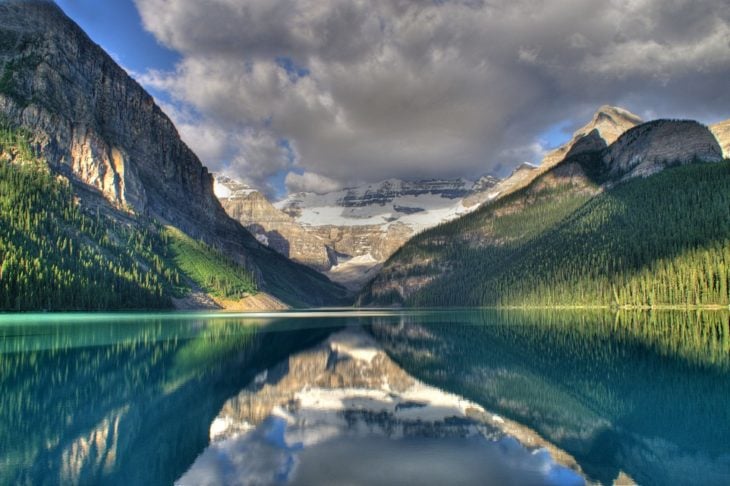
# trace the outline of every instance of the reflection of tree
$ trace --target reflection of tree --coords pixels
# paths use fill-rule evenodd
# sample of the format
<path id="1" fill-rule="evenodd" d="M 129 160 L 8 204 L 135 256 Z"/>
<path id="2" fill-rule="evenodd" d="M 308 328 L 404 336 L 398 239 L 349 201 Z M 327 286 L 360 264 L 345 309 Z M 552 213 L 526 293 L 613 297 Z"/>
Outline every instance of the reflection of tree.
<path id="1" fill-rule="evenodd" d="M 392 355 L 416 376 L 436 386 L 459 394 L 540 431 L 547 438 L 576 456 L 586 471 L 601 479 L 612 479 L 622 468 L 643 484 L 672 476 L 697 481 L 701 476 L 690 475 L 730 473 L 730 464 L 711 460 L 724 453 L 730 440 L 730 410 L 725 403 L 730 392 L 729 314 L 721 312 L 691 313 L 599 313 L 519 311 L 483 311 L 479 312 L 442 313 L 394 326 L 385 324 L 375 326 L 373 331 Z"/>
<path id="2" fill-rule="evenodd" d="M 0 484 L 86 481 L 129 484 L 170 483 L 179 476 L 207 444 L 209 425 L 226 399 L 240 390 L 259 371 L 282 359 L 290 352 L 315 343 L 327 335 L 330 329 L 304 330 L 285 320 L 268 324 L 265 328 L 249 320 L 227 319 L 139 319 L 133 320 L 38 325 L 34 327 L 0 327 L 0 333 L 6 337 L 0 360 L 0 416 L 4 417 L 0 424 Z M 19 334 L 14 340 L 8 337 L 13 333 Z M 26 345 L 33 351 L 23 352 Z"/>

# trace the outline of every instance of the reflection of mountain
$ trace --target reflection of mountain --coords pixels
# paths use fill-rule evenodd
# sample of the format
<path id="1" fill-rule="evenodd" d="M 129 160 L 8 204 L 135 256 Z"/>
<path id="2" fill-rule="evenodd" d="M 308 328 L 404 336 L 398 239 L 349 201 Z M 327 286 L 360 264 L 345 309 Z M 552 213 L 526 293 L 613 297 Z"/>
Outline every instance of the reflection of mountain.
<path id="1" fill-rule="evenodd" d="M 260 375 L 243 391 L 227 402 L 211 426 L 212 444 L 181 479 L 180 484 L 503 484 L 583 484 L 582 476 L 552 461 L 550 453 L 560 462 L 578 468 L 573 459 L 526 428 L 488 413 L 478 405 L 415 380 L 387 356 L 371 337 L 358 328 L 350 328 L 331 336 L 326 343 L 296 354 Z"/>
<path id="2" fill-rule="evenodd" d="M 138 315 L 133 319 L 67 319 L 62 323 L 39 319 L 35 325 L 2 323 L 0 331 L 4 348 L 0 353 L 0 408 L 3 418 L 0 424 L 0 484 L 96 483 L 113 484 L 169 484 L 185 470 L 200 451 L 207 445 L 209 424 L 226 399 L 246 384 L 260 368 L 272 365 L 292 351 L 314 344 L 329 333 L 330 329 L 301 330 L 287 321 L 269 322 L 266 332 L 261 332 L 254 320 L 245 325 L 236 319 L 144 318 Z"/>
<path id="3" fill-rule="evenodd" d="M 553 312 L 485 311 L 442 314 L 420 319 L 405 318 L 397 327 L 386 321 L 372 329 L 376 337 L 404 368 L 428 383 L 467 398 L 530 427 L 574 456 L 588 475 L 609 485 L 622 469 L 641 484 L 722 484 L 730 474 L 730 459 L 727 455 L 730 421 L 726 402 L 730 392 L 730 359 L 728 313 L 690 315 L 682 313 L 629 314 Z"/>

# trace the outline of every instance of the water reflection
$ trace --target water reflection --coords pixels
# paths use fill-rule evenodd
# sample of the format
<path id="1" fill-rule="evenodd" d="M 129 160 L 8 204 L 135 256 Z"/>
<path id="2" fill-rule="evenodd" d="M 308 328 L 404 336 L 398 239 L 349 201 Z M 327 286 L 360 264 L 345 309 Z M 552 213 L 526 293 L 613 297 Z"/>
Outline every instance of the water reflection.
<path id="1" fill-rule="evenodd" d="M 530 485 L 577 486 L 585 483 L 574 461 L 531 433 L 488 413 L 478 405 L 415 380 L 387 356 L 372 338 L 358 327 L 332 334 L 323 344 L 295 354 L 260 375 L 240 393 L 227 402 L 211 426 L 211 445 L 179 481 L 178 485 L 267 485 L 271 484 L 434 485 L 452 484 L 475 485 Z"/>
<path id="2" fill-rule="evenodd" d="M 0 484 L 167 484 L 190 477 L 214 483 L 221 470 L 214 458 L 229 457 L 274 479 L 302 484 L 314 479 L 369 484 L 427 476 L 431 483 L 445 481 L 484 484 L 489 477 L 566 485 L 577 479 L 570 466 L 607 485 L 624 472 L 642 484 L 730 484 L 730 318 L 727 312 L 679 313 L 465 311 L 392 311 L 296 313 L 248 315 L 48 315 L 0 316 Z M 516 425 L 511 419 L 535 430 L 558 448 L 526 433 L 528 449 L 508 438 Z M 375 341 L 337 332 L 354 324 L 364 326 Z M 328 474 L 317 476 L 316 466 L 327 465 Z M 486 460 L 487 470 L 472 465 L 479 460 Z M 553 458 L 532 451 L 544 447 Z M 416 385 L 414 377 L 432 386 Z M 544 474 L 528 477 L 535 468 Z"/>
<path id="3" fill-rule="evenodd" d="M 254 375 L 292 352 L 315 344 L 345 322 L 332 318 L 316 326 L 305 326 L 301 320 L 263 318 L 259 319 L 199 318 L 195 316 L 137 316 L 52 317 L 12 320 L 6 316 L 0 326 L 0 484 L 102 483 L 107 484 L 169 484 L 183 472 L 207 444 L 210 424 L 226 399 L 240 390 Z"/>
<path id="4" fill-rule="evenodd" d="M 641 484 L 726 484 L 730 478 L 730 367 L 729 314 L 720 312 L 692 314 L 672 312 L 648 313 L 480 311 L 444 313 L 414 319 L 404 315 L 397 324 L 381 318 L 371 330 L 388 352 L 412 374 L 435 386 L 462 395 L 490 409 L 532 427 L 575 457 L 589 476 L 608 484 L 623 470 Z"/>

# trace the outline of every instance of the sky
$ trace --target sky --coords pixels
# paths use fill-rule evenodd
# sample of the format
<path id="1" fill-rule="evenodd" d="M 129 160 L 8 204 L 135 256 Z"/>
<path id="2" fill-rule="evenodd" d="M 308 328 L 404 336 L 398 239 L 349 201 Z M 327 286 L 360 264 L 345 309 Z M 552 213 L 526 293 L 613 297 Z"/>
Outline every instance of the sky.
<path id="1" fill-rule="evenodd" d="M 545 152 L 564 142 L 603 104 L 622 106 L 647 120 L 657 118 L 692 118 L 708 124 L 730 118 L 730 2 L 719 0 L 212 0 L 56 0 L 60 7 L 149 91 L 175 123 L 183 139 L 212 171 L 225 173 L 253 185 L 273 197 L 304 190 L 323 192 L 352 184 L 392 178 L 475 178 L 488 172 L 503 176 L 523 160 L 538 164 Z"/>

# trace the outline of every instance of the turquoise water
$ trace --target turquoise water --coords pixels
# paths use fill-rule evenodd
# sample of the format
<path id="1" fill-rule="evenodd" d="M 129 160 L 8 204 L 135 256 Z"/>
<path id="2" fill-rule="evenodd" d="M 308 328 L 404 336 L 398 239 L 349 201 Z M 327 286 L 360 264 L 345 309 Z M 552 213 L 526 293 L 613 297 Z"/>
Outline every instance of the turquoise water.
<path id="1" fill-rule="evenodd" d="M 472 400 L 489 410 L 528 426 L 575 457 L 588 478 L 608 484 L 622 472 L 642 484 L 730 484 L 730 319 L 727 313 L 680 314 L 539 313 L 460 310 L 432 312 L 321 312 L 248 315 L 212 314 L 0 315 L 0 484 L 169 484 L 182 477 L 209 444 L 210 425 L 225 403 L 261 373 L 295 353 L 311 348 L 345 326 L 363 326 L 404 370 L 429 384 Z M 472 464 L 493 463 L 493 468 L 479 471 L 483 479 L 492 472 L 519 485 L 521 461 L 505 468 L 486 441 L 426 438 L 391 441 L 369 436 L 343 442 L 339 437 L 293 454 L 301 461 L 291 483 L 298 484 L 353 475 L 367 460 L 386 462 L 389 476 L 406 485 L 404 469 L 428 457 L 430 466 L 455 478 Z M 356 484 L 382 484 L 383 478 L 365 467 Z M 461 484 L 497 483 L 461 475 Z M 330 466 L 326 477 L 317 472 L 324 462 Z"/>

